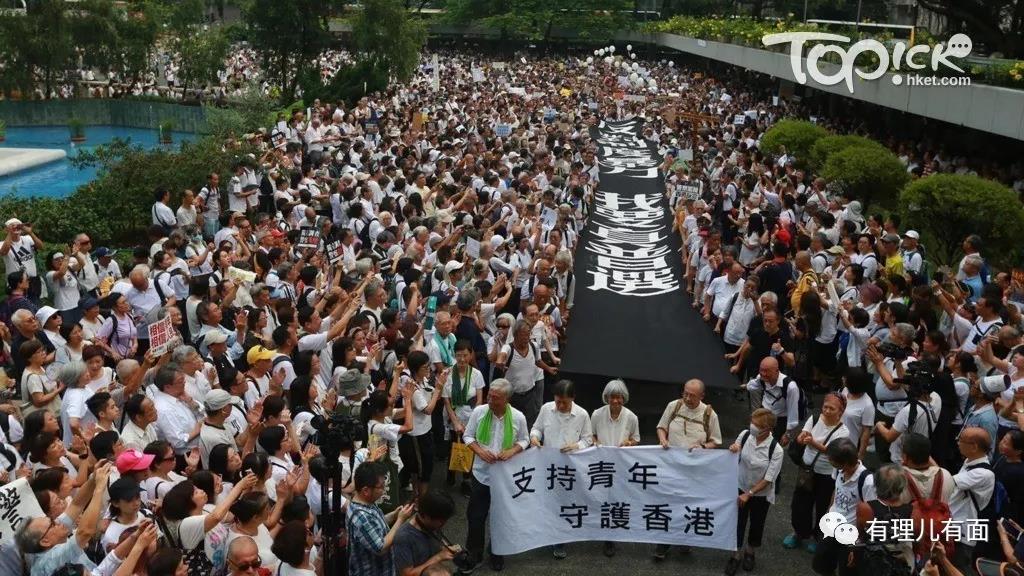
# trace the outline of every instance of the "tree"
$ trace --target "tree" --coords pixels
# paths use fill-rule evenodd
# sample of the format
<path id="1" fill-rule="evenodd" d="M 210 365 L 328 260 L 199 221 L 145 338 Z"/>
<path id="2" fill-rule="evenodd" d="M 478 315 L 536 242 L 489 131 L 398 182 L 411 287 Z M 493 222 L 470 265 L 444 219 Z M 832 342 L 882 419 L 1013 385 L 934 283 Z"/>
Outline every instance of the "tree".
<path id="1" fill-rule="evenodd" d="M 860 201 L 865 211 L 876 200 L 889 207 L 894 205 L 899 193 L 909 178 L 906 168 L 893 153 L 879 146 L 852 146 L 828 156 L 821 175 L 828 181 L 833 182 L 846 192 L 846 196 Z"/>
<path id="2" fill-rule="evenodd" d="M 502 38 L 513 37 L 538 41 L 550 41 L 555 28 L 571 32 L 582 38 L 600 41 L 610 39 L 616 32 L 631 27 L 630 13 L 634 8 L 633 2 L 626 0 L 594 0 L 584 3 L 567 0 L 448 0 L 446 4 L 446 16 L 449 21 L 458 24 L 474 24 L 501 31 Z"/>
<path id="3" fill-rule="evenodd" d="M 975 45 L 982 44 L 992 51 L 1002 52 L 1005 57 L 1018 57 L 1024 54 L 1024 0 L 918 0 L 918 6 L 937 13 L 948 18 L 947 30 L 964 32 L 970 37 Z"/>
<path id="4" fill-rule="evenodd" d="M 796 157 L 799 162 L 806 162 L 811 148 L 819 139 L 829 135 L 827 130 L 810 122 L 795 120 L 781 120 L 762 135 L 760 143 L 761 150 L 773 154 L 787 153 Z"/>
<path id="5" fill-rule="evenodd" d="M 389 75 L 400 81 L 408 80 L 415 70 L 419 60 L 420 51 L 426 40 L 426 30 L 421 22 L 410 17 L 408 12 L 399 0 L 364 0 L 353 21 L 353 36 L 359 59 L 367 63 L 372 68 L 385 71 Z"/>
<path id="6" fill-rule="evenodd" d="M 24 16 L 5 9 L 0 17 L 0 59 L 4 66 L 4 73 L 0 75 L 6 90 L 18 89 L 25 98 L 30 97 L 38 85 L 42 87 L 44 95 L 48 97 L 71 64 L 74 52 L 67 9 L 64 0 L 38 0 L 30 2 Z"/>
<path id="7" fill-rule="evenodd" d="M 901 192 L 899 205 L 905 226 L 918 230 L 922 235 L 930 254 L 935 254 L 935 259 L 943 263 L 952 263 L 959 254 L 963 238 L 970 234 L 979 233 L 984 237 L 986 258 L 995 263 L 1008 267 L 1022 255 L 1019 246 L 1019 233 L 1024 227 L 1024 210 L 1014 191 L 994 181 L 967 175 L 937 174 L 913 181 Z"/>
<path id="8" fill-rule="evenodd" d="M 206 30 L 196 30 L 192 33 L 180 38 L 177 43 L 178 49 L 182 59 L 182 65 L 180 75 L 185 87 L 197 87 L 217 80 L 217 73 L 223 66 L 230 47 L 228 39 L 220 28 Z"/>
<path id="9" fill-rule="evenodd" d="M 883 146 L 877 142 L 865 137 L 853 135 L 830 135 L 821 138 L 814 143 L 810 149 L 808 159 L 810 167 L 816 172 L 822 170 L 827 160 L 831 155 L 851 147 L 858 146 L 872 146 L 880 149 L 885 150 Z"/>
<path id="10" fill-rule="evenodd" d="M 252 46 L 260 55 L 265 73 L 281 89 L 281 101 L 286 102 L 293 100 L 299 79 L 304 71 L 311 67 L 329 45 L 331 36 L 328 30 L 329 3 L 316 0 L 254 0 L 245 11 L 245 19 L 251 29 L 250 40 Z"/>

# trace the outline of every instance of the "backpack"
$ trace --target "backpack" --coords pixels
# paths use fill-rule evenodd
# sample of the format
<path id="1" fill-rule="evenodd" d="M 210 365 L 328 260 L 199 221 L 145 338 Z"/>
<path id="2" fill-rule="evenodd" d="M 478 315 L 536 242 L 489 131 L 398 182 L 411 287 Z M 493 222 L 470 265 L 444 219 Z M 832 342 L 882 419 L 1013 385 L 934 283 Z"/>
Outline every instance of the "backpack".
<path id="1" fill-rule="evenodd" d="M 1009 495 L 1002 482 L 996 479 L 994 485 L 992 496 L 985 507 L 980 507 L 973 491 L 968 490 L 967 493 L 976 511 L 978 512 L 979 518 L 988 520 L 992 523 L 999 518 L 1009 502 Z M 994 470 L 989 462 L 984 462 L 967 466 L 965 470 L 984 469 L 991 471 Z M 995 529 L 994 525 L 989 529 Z"/>
<path id="2" fill-rule="evenodd" d="M 371 248 L 373 244 L 372 244 L 370 236 L 370 227 L 373 222 L 379 220 L 374 217 L 366 221 L 363 227 L 359 232 L 358 237 L 361 243 L 362 247 L 367 249 Z"/>
<path id="3" fill-rule="evenodd" d="M 869 540 L 863 547 L 863 552 L 857 560 L 856 573 L 864 575 L 891 576 L 912 576 L 913 572 L 910 565 L 906 562 L 901 550 L 892 546 L 893 540 L 885 540 L 878 542 Z M 909 508 L 909 505 L 891 509 L 876 501 L 864 503 L 870 507 L 875 519 L 887 525 L 891 525 L 894 521 L 905 518 L 901 509 Z"/>
<path id="4" fill-rule="evenodd" d="M 769 462 L 772 459 L 776 448 L 778 445 L 777 439 L 773 438 L 770 444 L 769 449 Z M 739 442 L 741 449 L 745 444 L 750 434 L 749 429 L 742 432 L 740 438 Z M 859 485 L 862 490 L 863 481 L 861 480 Z M 863 477 L 867 474 L 862 474 Z"/>
<path id="5" fill-rule="evenodd" d="M 705 434 L 705 442 L 710 441 L 710 436 L 709 427 L 710 419 L 714 412 L 711 405 L 706 405 L 702 418 L 701 424 Z M 675 418 L 681 409 L 683 402 L 682 400 L 677 400 L 676 405 L 669 420 L 670 424 Z M 745 432 L 749 435 L 749 429 Z"/>
<path id="6" fill-rule="evenodd" d="M 213 563 L 206 554 L 205 549 L 205 536 L 192 550 L 185 550 L 180 540 L 180 534 L 178 539 L 172 537 L 161 516 L 157 516 L 158 523 L 162 531 L 168 542 L 176 549 L 182 553 L 182 561 L 187 568 L 187 572 L 188 576 L 210 576 L 214 571 L 214 567 Z"/>
<path id="7" fill-rule="evenodd" d="M 928 556 L 933 542 L 938 542 L 942 544 L 947 556 L 952 559 L 955 547 L 955 540 L 943 535 L 946 524 L 951 518 L 951 512 L 947 503 L 941 500 L 943 485 L 943 476 L 941 469 L 933 483 L 931 494 L 926 498 L 922 495 L 918 486 L 909 472 L 905 472 L 907 479 L 907 487 L 912 496 L 912 518 L 915 526 L 914 532 L 921 535 L 914 545 L 915 555 L 919 558 L 924 558 Z"/>
<path id="8" fill-rule="evenodd" d="M 786 399 L 788 395 L 788 390 L 790 383 L 795 384 L 799 394 L 798 399 L 798 422 L 805 422 L 812 409 L 809 400 L 802 387 L 792 379 L 786 376 L 783 382 L 783 391 L 779 398 L 774 397 L 770 394 L 764 393 L 768 398 L 772 399 L 772 403 L 781 400 Z M 762 388 L 766 390 L 763 380 L 758 377 L 762 384 Z"/>

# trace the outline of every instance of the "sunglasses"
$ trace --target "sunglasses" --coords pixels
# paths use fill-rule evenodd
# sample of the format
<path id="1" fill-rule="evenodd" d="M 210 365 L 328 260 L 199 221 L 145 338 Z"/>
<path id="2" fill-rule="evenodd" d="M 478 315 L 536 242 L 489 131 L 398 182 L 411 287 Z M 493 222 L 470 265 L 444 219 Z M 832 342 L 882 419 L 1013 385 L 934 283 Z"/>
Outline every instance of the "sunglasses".
<path id="1" fill-rule="evenodd" d="M 238 571 L 243 571 L 256 570 L 261 567 L 261 561 L 258 559 L 248 563 L 236 563 L 229 560 L 229 563 L 235 566 Z"/>

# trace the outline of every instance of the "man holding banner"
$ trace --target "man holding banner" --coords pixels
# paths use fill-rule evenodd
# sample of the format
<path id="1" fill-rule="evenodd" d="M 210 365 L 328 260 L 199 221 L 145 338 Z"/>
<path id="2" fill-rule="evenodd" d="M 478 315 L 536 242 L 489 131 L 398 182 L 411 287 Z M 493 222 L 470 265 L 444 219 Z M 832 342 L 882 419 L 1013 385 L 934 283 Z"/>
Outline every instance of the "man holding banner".
<path id="1" fill-rule="evenodd" d="M 489 471 L 492 464 L 501 461 L 508 461 L 527 448 L 529 444 L 527 423 L 524 415 L 509 404 L 512 391 L 511 383 L 504 379 L 496 379 L 491 383 L 486 405 L 475 407 L 471 415 L 463 437 L 464 442 L 475 453 L 471 496 L 467 510 L 468 532 L 466 549 L 469 553 L 472 567 L 478 567 L 482 562 L 485 528 L 491 504 L 490 480 Z M 503 556 L 490 553 L 490 567 L 499 572 L 504 566 Z"/>

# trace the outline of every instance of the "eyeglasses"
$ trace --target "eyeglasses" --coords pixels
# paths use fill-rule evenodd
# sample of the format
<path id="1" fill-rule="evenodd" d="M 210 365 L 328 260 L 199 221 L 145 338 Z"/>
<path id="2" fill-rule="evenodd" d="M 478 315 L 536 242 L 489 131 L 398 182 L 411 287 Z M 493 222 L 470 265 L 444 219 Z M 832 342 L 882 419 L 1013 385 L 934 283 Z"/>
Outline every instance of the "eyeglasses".
<path id="1" fill-rule="evenodd" d="M 499 329 L 508 329 L 511 327 L 507 324 L 500 324 L 496 326 Z"/>
<path id="2" fill-rule="evenodd" d="M 261 561 L 258 559 L 251 562 L 245 563 L 236 563 L 229 559 L 229 563 L 233 565 L 237 570 L 237 571 L 244 572 L 252 570 L 257 570 L 261 565 Z"/>
<path id="3" fill-rule="evenodd" d="M 45 538 L 48 532 L 56 525 L 56 521 L 54 519 L 50 518 L 50 523 L 47 528 L 42 534 L 39 539 L 41 541 Z"/>

